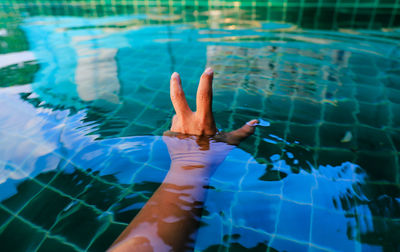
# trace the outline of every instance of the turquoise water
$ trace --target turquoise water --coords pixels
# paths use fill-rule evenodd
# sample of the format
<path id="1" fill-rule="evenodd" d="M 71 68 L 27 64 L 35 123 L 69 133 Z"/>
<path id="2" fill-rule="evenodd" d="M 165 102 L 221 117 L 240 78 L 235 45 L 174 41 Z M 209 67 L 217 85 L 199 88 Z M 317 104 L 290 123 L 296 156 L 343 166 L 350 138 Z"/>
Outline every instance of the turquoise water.
<path id="1" fill-rule="evenodd" d="M 223 25 L 215 12 L 206 22 L 168 24 L 175 16 L 129 15 L 97 18 L 44 16 L 23 18 L 18 25 L 4 28 L 2 37 L 14 39 L 24 33 L 27 45 L 20 51 L 1 51 L 0 126 L 0 245 L 8 251 L 104 251 L 127 225 L 161 183 L 169 169 L 170 159 L 165 145 L 160 137 L 169 127 L 173 111 L 169 96 L 169 76 L 174 71 L 180 72 L 189 104 L 194 108 L 198 78 L 206 67 L 211 66 L 215 69 L 214 90 L 214 113 L 218 128 L 225 130 L 235 129 L 250 119 L 259 118 L 262 122 L 256 133 L 231 152 L 212 177 L 195 246 L 196 251 L 394 251 L 399 250 L 400 210 L 399 158 L 400 146 L 400 53 L 398 29 L 373 30 L 350 29 L 334 30 L 316 30 L 304 29 L 288 23 L 228 21 Z"/>

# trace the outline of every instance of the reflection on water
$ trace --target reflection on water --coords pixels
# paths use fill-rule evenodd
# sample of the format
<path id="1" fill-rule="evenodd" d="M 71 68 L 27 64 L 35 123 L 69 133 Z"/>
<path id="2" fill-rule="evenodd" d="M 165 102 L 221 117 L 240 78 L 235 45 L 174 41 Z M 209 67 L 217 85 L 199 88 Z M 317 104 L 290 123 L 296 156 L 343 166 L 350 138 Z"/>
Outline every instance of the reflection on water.
<path id="1" fill-rule="evenodd" d="M 398 247 L 400 203 L 399 177 L 400 121 L 396 116 L 400 108 L 398 30 L 373 33 L 369 31 L 319 31 L 303 30 L 288 24 L 233 22 L 216 11 L 206 23 L 166 25 L 176 16 L 149 18 L 144 15 L 103 18 L 42 17 L 25 19 L 22 26 L 35 57 L 22 58 L 12 66 L 2 67 L 0 74 L 12 76 L 9 81 L 1 82 L 2 87 L 14 85 L 0 90 L 0 150 L 0 196 L 1 243 L 22 249 L 39 247 L 43 249 L 56 246 L 77 250 L 105 250 L 163 181 L 170 164 L 167 148 L 159 136 L 168 128 L 172 112 L 169 96 L 169 76 L 172 71 L 180 72 L 189 104 L 194 105 L 196 81 L 206 65 L 215 68 L 214 101 L 215 116 L 220 129 L 234 129 L 253 118 L 263 118 L 255 135 L 231 151 L 211 179 L 195 246 L 199 251 L 216 251 L 225 247 L 233 249 L 270 249 L 296 251 L 311 248 L 318 250 L 390 250 Z M 26 243 L 14 244 L 11 238 L 20 228 L 27 231 Z M 80 232 L 75 229 L 77 223 L 83 228 Z"/>

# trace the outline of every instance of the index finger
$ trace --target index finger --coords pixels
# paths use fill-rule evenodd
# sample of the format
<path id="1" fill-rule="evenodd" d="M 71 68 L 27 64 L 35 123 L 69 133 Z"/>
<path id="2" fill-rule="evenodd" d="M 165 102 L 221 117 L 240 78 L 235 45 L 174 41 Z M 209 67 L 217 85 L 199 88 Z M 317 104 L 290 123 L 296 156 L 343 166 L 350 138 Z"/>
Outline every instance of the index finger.
<path id="1" fill-rule="evenodd" d="M 200 82 L 198 87 L 196 99 L 197 107 L 196 113 L 200 114 L 200 116 L 207 116 L 208 114 L 212 114 L 212 89 L 213 73 L 213 69 L 210 67 L 205 70 L 200 79 Z"/>
<path id="2" fill-rule="evenodd" d="M 170 84 L 170 95 L 173 106 L 176 112 L 177 116 L 182 116 L 190 112 L 191 112 L 190 108 L 188 105 L 184 92 L 182 88 L 181 81 L 180 77 L 178 73 L 174 72 L 171 77 Z"/>

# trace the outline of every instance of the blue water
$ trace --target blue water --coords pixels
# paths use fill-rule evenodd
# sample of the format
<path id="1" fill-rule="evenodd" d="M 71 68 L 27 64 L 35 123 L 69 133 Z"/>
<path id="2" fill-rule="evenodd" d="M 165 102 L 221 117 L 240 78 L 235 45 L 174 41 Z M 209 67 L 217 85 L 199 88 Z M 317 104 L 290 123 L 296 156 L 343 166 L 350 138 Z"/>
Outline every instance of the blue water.
<path id="1" fill-rule="evenodd" d="M 400 110 L 400 64 L 399 31 L 343 30 L 339 31 L 303 30 L 290 24 L 261 22 L 259 27 L 216 28 L 202 24 L 147 24 L 148 15 L 136 15 L 107 18 L 37 17 L 24 19 L 20 26 L 26 37 L 31 55 L 21 55 L 16 68 L 26 64 L 39 65 L 39 70 L 32 72 L 32 82 L 0 88 L 0 240 L 5 248 L 15 251 L 45 251 L 59 249 L 65 251 L 103 251 L 108 247 L 146 202 L 165 177 L 171 163 L 166 147 L 160 136 L 169 126 L 173 111 L 169 96 L 169 75 L 175 71 L 180 72 L 189 104 L 193 107 L 198 79 L 205 67 L 212 66 L 215 70 L 214 93 L 214 112 L 218 128 L 231 131 L 252 118 L 260 118 L 260 124 L 255 134 L 233 150 L 212 177 L 195 246 L 196 251 L 348 251 L 396 251 L 399 247 L 400 190 L 399 181 L 400 122 L 397 116 Z M 16 239 L 22 231 L 25 236 Z"/>

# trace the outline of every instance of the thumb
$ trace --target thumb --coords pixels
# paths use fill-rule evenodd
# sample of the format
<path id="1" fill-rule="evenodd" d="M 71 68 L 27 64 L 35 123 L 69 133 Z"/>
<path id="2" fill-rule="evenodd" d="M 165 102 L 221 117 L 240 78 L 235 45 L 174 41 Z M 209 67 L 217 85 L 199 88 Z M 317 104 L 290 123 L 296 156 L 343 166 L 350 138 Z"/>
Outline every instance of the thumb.
<path id="1" fill-rule="evenodd" d="M 259 121 L 255 119 L 252 120 L 248 122 L 240 128 L 236 130 L 229 132 L 225 134 L 225 141 L 229 144 L 231 144 L 238 145 L 238 144 L 249 136 L 253 134 L 255 130 L 255 127 L 258 125 Z"/>

